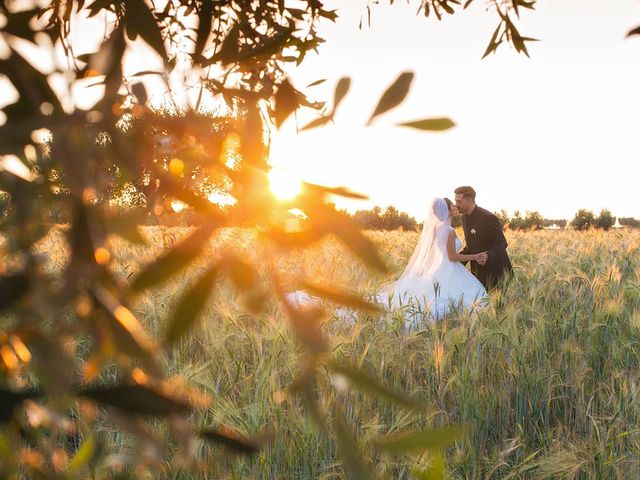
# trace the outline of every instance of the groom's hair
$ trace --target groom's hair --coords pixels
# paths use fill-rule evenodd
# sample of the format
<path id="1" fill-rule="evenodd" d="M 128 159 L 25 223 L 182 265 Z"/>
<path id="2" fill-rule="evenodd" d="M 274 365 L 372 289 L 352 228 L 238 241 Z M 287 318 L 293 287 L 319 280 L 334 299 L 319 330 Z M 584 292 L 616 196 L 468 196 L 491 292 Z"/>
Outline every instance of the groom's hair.
<path id="1" fill-rule="evenodd" d="M 453 193 L 463 195 L 464 198 L 470 198 L 474 201 L 475 201 L 476 193 L 474 189 L 470 186 L 462 186 L 455 189 Z"/>

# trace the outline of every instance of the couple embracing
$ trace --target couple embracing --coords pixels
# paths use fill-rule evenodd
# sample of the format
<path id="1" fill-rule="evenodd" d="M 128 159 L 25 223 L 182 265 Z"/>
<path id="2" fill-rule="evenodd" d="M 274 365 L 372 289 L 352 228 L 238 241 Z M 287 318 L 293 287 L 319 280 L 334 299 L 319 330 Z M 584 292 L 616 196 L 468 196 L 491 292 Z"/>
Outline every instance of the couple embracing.
<path id="1" fill-rule="evenodd" d="M 403 309 L 406 326 L 412 328 L 426 316 L 431 320 L 441 319 L 452 310 L 463 308 L 472 310 L 486 303 L 487 291 L 499 285 L 502 278 L 513 271 L 506 249 L 507 243 L 497 216 L 475 204 L 476 193 L 472 187 L 465 186 L 455 189 L 455 204 L 447 198 L 434 198 L 428 207 L 419 241 L 406 267 L 398 280 L 383 287 L 372 299 L 392 309 Z M 302 291 L 289 292 L 288 298 L 292 303 L 302 306 L 316 303 L 321 300 Z M 461 215 L 466 246 L 462 249 L 462 243 L 451 224 L 451 218 Z M 352 315 L 349 310 L 343 308 L 333 314 L 348 321 Z M 470 272 L 464 265 L 470 262 Z"/>
<path id="2" fill-rule="evenodd" d="M 434 319 L 439 319 L 455 308 L 475 308 L 487 295 L 487 290 L 497 287 L 504 276 L 512 273 L 512 266 L 506 250 L 507 243 L 497 216 L 475 204 L 476 191 L 471 187 L 466 186 L 455 189 L 455 204 L 447 198 L 436 198 L 429 205 L 418 244 L 415 249 L 407 266 L 398 280 L 384 287 L 375 297 L 378 301 L 397 308 L 406 304 L 418 305 Z M 451 224 L 451 218 L 460 214 L 466 246 L 462 249 L 462 243 Z M 469 262 L 471 273 L 463 266 Z"/>

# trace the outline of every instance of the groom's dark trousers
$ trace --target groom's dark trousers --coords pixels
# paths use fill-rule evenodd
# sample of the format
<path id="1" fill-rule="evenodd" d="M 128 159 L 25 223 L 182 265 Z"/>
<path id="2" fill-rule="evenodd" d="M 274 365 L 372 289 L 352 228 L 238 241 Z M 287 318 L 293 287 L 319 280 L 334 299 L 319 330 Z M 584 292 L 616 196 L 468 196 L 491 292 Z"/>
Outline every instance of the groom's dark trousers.
<path id="1" fill-rule="evenodd" d="M 465 254 L 474 254 L 484 252 L 488 252 L 488 260 L 485 265 L 481 265 L 476 262 L 471 262 L 471 271 L 485 287 L 489 291 L 499 283 L 503 276 L 512 274 L 513 269 L 507 251 L 507 242 L 498 219 L 494 214 L 480 207 L 476 206 L 470 214 L 462 215 L 462 224 L 465 238 L 466 246 L 460 253 Z"/>

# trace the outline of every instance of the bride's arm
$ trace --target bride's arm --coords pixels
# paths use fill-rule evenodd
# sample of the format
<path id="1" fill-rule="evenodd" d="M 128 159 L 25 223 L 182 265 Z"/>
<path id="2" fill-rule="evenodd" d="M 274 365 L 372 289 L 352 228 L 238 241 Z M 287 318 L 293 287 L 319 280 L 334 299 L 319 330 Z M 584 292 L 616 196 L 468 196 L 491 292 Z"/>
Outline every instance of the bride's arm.
<path id="1" fill-rule="evenodd" d="M 477 261 L 477 254 L 463 254 L 457 253 L 455 246 L 456 233 L 452 230 L 449 234 L 447 241 L 447 253 L 450 260 L 454 262 L 458 262 Z"/>

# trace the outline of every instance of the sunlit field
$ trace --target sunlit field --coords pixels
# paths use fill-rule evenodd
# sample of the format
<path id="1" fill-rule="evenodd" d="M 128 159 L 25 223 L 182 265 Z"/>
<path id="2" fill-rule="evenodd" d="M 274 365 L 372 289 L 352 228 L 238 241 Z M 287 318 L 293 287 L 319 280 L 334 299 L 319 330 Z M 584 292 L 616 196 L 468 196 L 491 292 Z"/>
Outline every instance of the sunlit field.
<path id="1" fill-rule="evenodd" d="M 361 367 L 386 384 L 426 405 L 425 411 L 411 412 L 363 393 L 340 378 L 327 379 L 319 395 L 325 408 L 334 401 L 341 405 L 366 457 L 391 478 L 416 478 L 411 472 L 415 466 L 426 468 L 433 459 L 429 456 L 382 456 L 371 446 L 373 439 L 390 433 L 461 423 L 470 425 L 469 435 L 444 452 L 451 478 L 640 478 L 640 230 L 625 230 L 608 232 L 506 232 L 516 276 L 502 294 L 492 293 L 492 307 L 477 315 L 453 314 L 438 324 L 425 323 L 411 333 L 404 330 L 400 311 L 393 315 L 362 314 L 351 326 L 334 317 L 325 322 L 339 361 Z M 301 352 L 277 304 L 269 304 L 265 313 L 255 316 L 245 307 L 241 296 L 224 277 L 217 283 L 200 325 L 168 355 L 167 372 L 182 375 L 213 398 L 209 411 L 194 413 L 192 423 L 200 427 L 224 424 L 250 435 L 269 430 L 275 437 L 256 457 L 228 459 L 211 447 L 202 447 L 201 456 L 208 459 L 212 478 L 220 478 L 215 468 L 228 469 L 231 478 L 316 479 L 344 478 L 334 444 L 320 433 L 288 388 L 298 369 Z M 372 273 L 333 239 L 278 261 L 283 270 L 368 295 L 401 272 L 417 240 L 417 234 L 401 232 L 370 233 L 392 270 L 386 277 Z M 204 258 L 214 259 L 222 245 L 232 245 L 244 255 L 258 258 L 263 254 L 250 231 L 224 230 L 211 242 L 203 259 L 162 287 L 141 295 L 132 306 L 152 334 L 161 339 L 180 293 L 204 270 Z M 112 268 L 123 282 L 189 231 L 185 228 L 146 227 L 143 232 L 152 247 L 136 247 L 119 240 L 112 242 Z M 51 258 L 51 268 L 62 268 L 66 252 L 60 231 L 43 241 L 40 251 Z M 135 447 L 132 441 L 112 431 L 113 446 L 125 451 Z"/>

